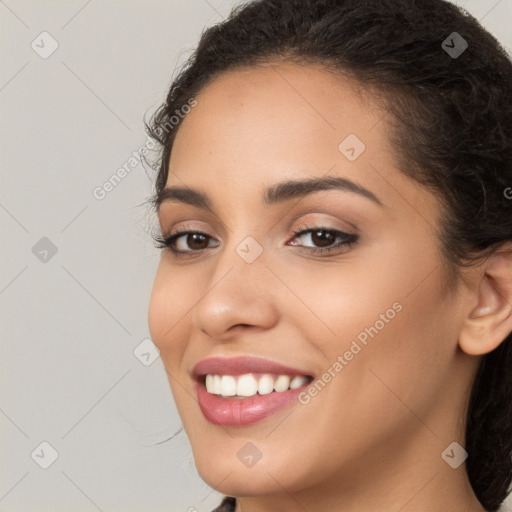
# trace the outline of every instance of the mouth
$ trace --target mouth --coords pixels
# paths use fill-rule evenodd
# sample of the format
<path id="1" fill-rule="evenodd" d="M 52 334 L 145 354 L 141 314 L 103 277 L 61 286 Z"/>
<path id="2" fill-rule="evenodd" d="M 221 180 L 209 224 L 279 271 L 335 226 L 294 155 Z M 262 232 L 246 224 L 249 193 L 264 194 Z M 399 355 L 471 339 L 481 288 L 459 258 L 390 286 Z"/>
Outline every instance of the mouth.
<path id="1" fill-rule="evenodd" d="M 227 426 L 241 426 L 251 424 L 262 420 L 297 401 L 297 397 L 314 380 L 314 376 L 306 371 L 292 368 L 267 360 L 256 358 L 212 358 L 201 361 L 193 370 L 199 406 L 205 418 L 213 424 Z"/>
<path id="2" fill-rule="evenodd" d="M 261 373 L 247 373 L 240 375 L 226 375 L 210 374 L 200 375 L 198 380 L 206 389 L 208 393 L 224 397 L 229 397 L 241 399 L 258 395 L 266 395 L 270 393 L 281 393 L 291 390 L 297 389 L 311 383 L 314 377 L 307 375 L 293 375 Z"/>

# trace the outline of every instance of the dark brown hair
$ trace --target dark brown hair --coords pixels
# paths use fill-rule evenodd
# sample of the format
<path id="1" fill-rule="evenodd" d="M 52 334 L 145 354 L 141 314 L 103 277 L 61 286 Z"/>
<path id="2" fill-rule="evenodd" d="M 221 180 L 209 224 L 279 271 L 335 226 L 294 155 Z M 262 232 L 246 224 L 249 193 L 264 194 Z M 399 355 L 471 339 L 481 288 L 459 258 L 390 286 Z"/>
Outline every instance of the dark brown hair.
<path id="1" fill-rule="evenodd" d="M 148 132 L 161 146 L 155 196 L 165 187 L 173 141 L 180 124 L 175 114 L 218 75 L 229 70 L 266 63 L 275 59 L 316 63 L 350 76 L 365 90 L 378 91 L 392 119 L 391 141 L 395 149 L 399 170 L 437 193 L 444 212 L 441 224 L 440 241 L 450 275 L 457 276 L 457 269 L 494 250 L 512 238 L 512 199 L 505 197 L 512 184 L 512 64 L 505 50 L 469 13 L 444 0 L 257 0 L 238 6 L 226 20 L 205 30 L 195 51 L 171 85 L 166 101 L 147 124 Z M 506 497 L 512 473 L 512 334 L 497 349 L 482 357 L 469 400 L 466 427 L 467 472 L 476 496 L 487 510 L 496 512 Z"/>

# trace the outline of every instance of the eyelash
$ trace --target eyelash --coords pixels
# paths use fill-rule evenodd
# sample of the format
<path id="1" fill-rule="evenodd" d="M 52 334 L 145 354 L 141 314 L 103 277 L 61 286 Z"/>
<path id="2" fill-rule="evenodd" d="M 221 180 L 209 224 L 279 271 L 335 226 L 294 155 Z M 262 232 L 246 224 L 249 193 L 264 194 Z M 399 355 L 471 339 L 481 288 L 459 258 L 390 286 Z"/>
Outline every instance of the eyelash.
<path id="1" fill-rule="evenodd" d="M 342 247 L 349 249 L 358 241 L 359 237 L 357 235 L 326 227 L 319 226 L 308 228 L 304 228 L 293 230 L 293 239 L 305 234 L 321 231 L 342 239 L 343 240 L 327 248 L 304 247 L 302 248 L 313 254 L 324 254 L 338 250 Z M 185 257 L 192 254 L 198 254 L 205 249 L 184 251 L 177 250 L 174 245 L 177 239 L 185 235 L 196 234 L 205 236 L 210 239 L 214 238 L 205 233 L 195 230 L 182 229 L 165 237 L 163 236 L 154 236 L 155 247 L 158 249 L 163 249 L 167 248 L 173 253 L 175 257 Z"/>

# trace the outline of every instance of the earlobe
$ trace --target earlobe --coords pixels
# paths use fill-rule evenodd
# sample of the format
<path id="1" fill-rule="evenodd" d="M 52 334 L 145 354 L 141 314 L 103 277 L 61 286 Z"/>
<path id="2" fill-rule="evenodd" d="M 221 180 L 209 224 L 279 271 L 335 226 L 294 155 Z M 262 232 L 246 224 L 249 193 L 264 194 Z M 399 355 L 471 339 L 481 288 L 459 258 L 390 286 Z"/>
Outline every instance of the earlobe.
<path id="1" fill-rule="evenodd" d="M 483 272 L 475 283 L 474 297 L 476 296 L 477 304 L 471 308 L 463 324 L 459 338 L 459 346 L 466 353 L 472 355 L 483 355 L 497 348 L 512 331 L 512 246 L 507 244 L 505 248 L 499 250 L 490 257 L 483 267 Z"/>

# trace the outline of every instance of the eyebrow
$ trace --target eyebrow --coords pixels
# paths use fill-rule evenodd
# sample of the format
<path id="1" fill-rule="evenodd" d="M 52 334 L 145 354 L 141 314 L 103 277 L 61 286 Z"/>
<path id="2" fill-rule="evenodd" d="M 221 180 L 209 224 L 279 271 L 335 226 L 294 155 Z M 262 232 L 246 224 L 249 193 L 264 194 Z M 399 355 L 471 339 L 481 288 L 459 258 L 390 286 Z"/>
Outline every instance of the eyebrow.
<path id="1" fill-rule="evenodd" d="M 274 185 L 265 190 L 262 202 L 264 206 L 270 206 L 297 198 L 302 198 L 317 191 L 330 190 L 339 190 L 347 192 L 355 193 L 372 201 L 380 206 L 385 206 L 374 193 L 360 185 L 346 178 L 338 177 L 325 177 L 300 180 L 293 180 L 280 183 Z M 184 186 L 167 187 L 157 193 L 153 201 L 158 211 L 163 203 L 169 201 L 175 201 L 183 203 L 213 212 L 213 204 L 209 197 L 205 194 L 197 190 Z"/>

